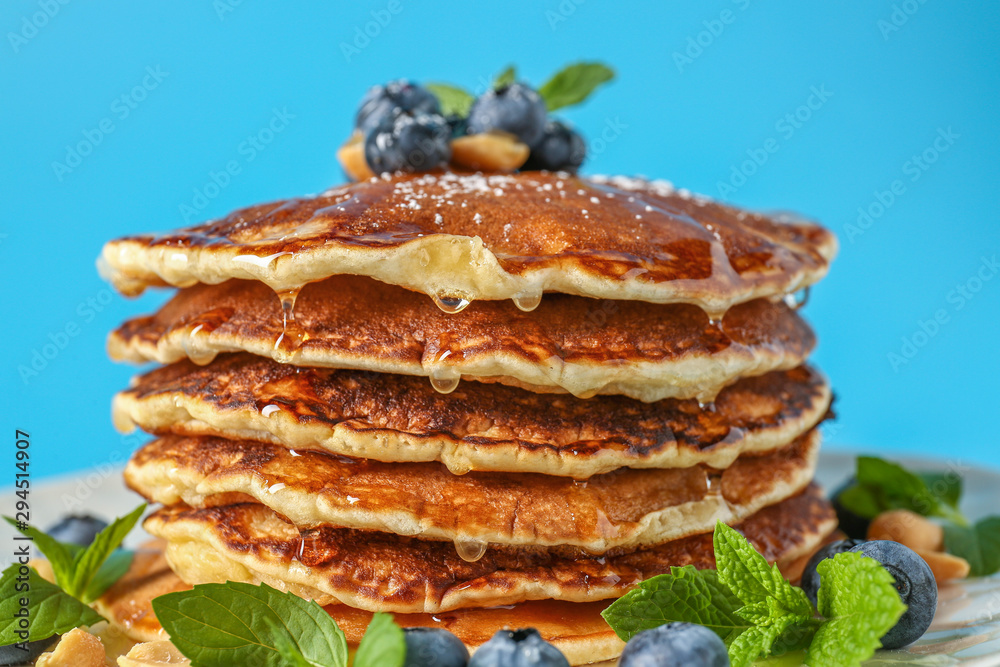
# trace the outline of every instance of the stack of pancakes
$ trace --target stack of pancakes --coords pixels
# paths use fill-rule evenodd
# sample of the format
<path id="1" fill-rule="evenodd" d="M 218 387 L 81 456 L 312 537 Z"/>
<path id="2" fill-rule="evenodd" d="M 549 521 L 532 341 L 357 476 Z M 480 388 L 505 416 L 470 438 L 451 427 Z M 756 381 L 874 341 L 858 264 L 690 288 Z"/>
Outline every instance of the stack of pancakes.
<path id="1" fill-rule="evenodd" d="M 711 532 L 718 519 L 738 527 L 768 559 L 790 569 L 833 531 L 835 515 L 811 481 L 831 394 L 825 378 L 805 363 L 816 338 L 797 312 L 795 295 L 822 277 L 837 247 L 832 234 L 814 224 L 744 212 L 657 182 L 537 172 L 486 175 L 446 173 L 386 176 L 333 189 L 320 196 L 259 205 L 178 233 L 123 238 L 107 244 L 102 257 L 110 281 L 127 295 L 165 284 L 182 288 L 158 313 L 129 321 L 110 336 L 114 359 L 167 364 L 140 377 L 113 401 L 118 428 L 140 427 L 158 437 L 135 453 L 125 473 L 130 487 L 162 506 L 144 524 L 163 541 L 172 572 L 154 590 L 227 580 L 265 583 L 322 603 L 356 642 L 371 611 L 394 612 L 400 624 L 447 627 L 473 648 L 504 626 L 536 627 L 577 665 L 614 658 L 622 645 L 598 616 L 601 609 L 644 579 L 682 565 L 713 566 Z M 159 566 L 152 556 L 106 600 L 138 618 L 140 579 Z"/>

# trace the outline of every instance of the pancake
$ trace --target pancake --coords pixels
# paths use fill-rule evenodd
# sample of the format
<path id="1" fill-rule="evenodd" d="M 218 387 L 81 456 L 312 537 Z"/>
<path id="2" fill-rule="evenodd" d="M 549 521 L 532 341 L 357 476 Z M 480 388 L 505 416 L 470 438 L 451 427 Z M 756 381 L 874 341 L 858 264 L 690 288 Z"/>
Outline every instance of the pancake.
<path id="1" fill-rule="evenodd" d="M 470 300 L 512 298 L 530 310 L 547 291 L 610 299 L 693 304 L 720 315 L 735 304 L 761 297 L 782 297 L 814 283 L 824 276 L 836 249 L 836 237 L 818 225 L 804 221 L 786 222 L 719 204 L 663 183 L 620 178 L 584 178 L 559 173 L 531 172 L 493 175 L 445 173 L 395 174 L 334 188 L 317 197 L 285 200 L 241 209 L 223 218 L 169 234 L 130 236 L 107 243 L 102 254 L 102 270 L 118 290 L 132 296 L 153 285 L 191 286 L 196 283 L 217 284 L 233 278 L 259 280 L 279 292 L 295 291 L 308 283 L 341 274 L 364 275 L 431 295 L 445 308 L 453 312 Z"/>
<path id="2" fill-rule="evenodd" d="M 583 479 L 622 467 L 645 468 L 685 467 L 701 463 L 718 468 L 728 467 L 740 453 L 762 453 L 781 448 L 815 426 L 826 414 L 832 397 L 822 375 L 806 366 L 742 380 L 720 392 L 713 406 L 701 407 L 693 400 L 644 403 L 617 395 L 588 400 L 565 396 L 545 396 L 497 384 L 463 383 L 450 395 L 439 394 L 423 378 L 367 372 L 294 367 L 246 354 L 221 356 L 206 367 L 184 361 L 140 375 L 132 388 L 114 397 L 113 420 L 125 432 L 137 425 L 154 434 L 211 435 L 269 442 L 300 450 L 321 449 L 341 455 L 390 462 L 440 461 L 456 474 L 476 470 L 546 473 Z"/>
<path id="3" fill-rule="evenodd" d="M 811 329 L 787 305 L 759 300 L 732 308 L 718 326 L 711 324 L 703 310 L 687 304 L 664 305 L 622 301 L 604 301 L 554 294 L 528 315 L 507 301 L 475 302 L 458 317 L 449 315 L 404 289 L 357 276 L 339 276 L 305 286 L 295 303 L 293 326 L 283 318 L 282 304 L 271 289 L 259 282 L 234 280 L 218 285 L 199 285 L 182 291 L 154 315 L 130 320 L 108 338 L 111 357 L 130 361 L 171 363 L 186 357 L 205 364 L 221 352 L 245 351 L 298 365 L 356 369 L 432 377 L 438 387 L 449 389 L 459 377 L 492 380 L 540 391 L 561 391 L 587 398 L 596 394 L 622 394 L 645 401 L 676 397 L 711 401 L 721 388 L 738 378 L 797 366 L 805 360 L 816 342 Z"/>
<path id="4" fill-rule="evenodd" d="M 617 658 L 624 646 L 600 615 L 608 602 L 576 603 L 542 599 L 504 607 L 468 609 L 436 614 L 394 614 L 394 621 L 405 627 L 442 627 L 455 634 L 472 651 L 490 639 L 496 631 L 507 628 L 535 627 L 545 639 L 558 647 L 573 665 L 582 665 Z M 96 602 L 97 610 L 134 641 L 155 641 L 168 639 L 152 611 L 151 600 L 161 595 L 192 589 L 170 569 L 164 556 L 162 541 L 152 541 L 137 551 L 129 571 Z M 330 605 L 324 608 L 344 632 L 350 647 L 358 646 L 373 613 L 341 605 Z"/>
<path id="5" fill-rule="evenodd" d="M 188 583 L 236 581 L 267 584 L 325 604 L 338 603 L 361 609 L 407 613 L 434 613 L 469 607 L 490 607 L 544 599 L 589 602 L 620 596 L 643 579 L 679 566 L 715 567 L 711 532 L 631 552 L 594 558 L 568 549 L 520 548 L 491 545 L 475 554 L 481 557 L 473 562 L 459 556 L 454 544 L 330 526 L 299 530 L 262 504 L 245 503 L 204 509 L 177 506 L 156 511 L 143 523 L 150 533 L 167 541 L 166 558 L 176 573 Z M 811 485 L 805 492 L 755 514 L 736 525 L 769 561 L 791 562 L 818 544 L 836 525 L 836 516 L 818 488 Z"/>
<path id="6" fill-rule="evenodd" d="M 168 505 L 185 504 L 198 509 L 245 502 L 260 502 L 302 529 L 326 524 L 462 543 L 489 543 L 520 546 L 573 545 L 594 553 L 661 543 L 712 530 L 719 519 L 730 524 L 802 491 L 813 477 L 821 439 L 816 429 L 792 445 L 764 457 L 742 457 L 722 473 L 700 466 L 678 469 L 624 469 L 590 478 L 585 482 L 540 474 L 472 472 L 458 477 L 438 463 L 386 463 L 342 457 L 315 451 L 294 452 L 278 445 L 213 438 L 170 436 L 151 442 L 134 454 L 124 473 L 127 484 L 150 501 Z"/>

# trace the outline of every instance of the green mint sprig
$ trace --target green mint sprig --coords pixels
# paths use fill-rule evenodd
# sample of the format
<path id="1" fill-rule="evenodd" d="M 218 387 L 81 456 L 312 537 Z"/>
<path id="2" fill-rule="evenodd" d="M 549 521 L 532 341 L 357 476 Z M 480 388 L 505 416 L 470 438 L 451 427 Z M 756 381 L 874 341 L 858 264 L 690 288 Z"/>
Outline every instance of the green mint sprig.
<path id="1" fill-rule="evenodd" d="M 549 112 L 582 103 L 602 84 L 613 80 L 615 74 L 613 70 L 604 64 L 595 62 L 579 62 L 567 66 L 556 73 L 537 90 L 545 102 Z M 471 93 L 460 87 L 450 84 L 436 82 L 424 84 L 438 99 L 444 114 L 457 116 L 463 118 L 467 116 L 475 98 Z M 516 69 L 512 64 L 495 77 L 492 84 L 495 89 L 514 83 L 517 77 Z"/>
<path id="2" fill-rule="evenodd" d="M 845 508 L 864 518 L 870 519 L 887 510 L 906 509 L 928 517 L 941 517 L 959 525 L 968 525 L 968 520 L 957 510 L 962 491 L 961 478 L 956 475 L 933 474 L 922 476 L 907 470 L 896 463 L 872 456 L 858 456 L 856 466 L 856 482 L 839 494 L 839 500 Z"/>
<path id="3" fill-rule="evenodd" d="M 26 641 L 43 640 L 81 626 L 87 626 L 106 620 L 88 605 L 98 598 L 129 569 L 132 559 L 132 553 L 118 548 L 147 507 L 142 504 L 132 512 L 117 519 L 98 534 L 93 542 L 86 548 L 73 544 L 61 542 L 30 526 L 20 526 L 12 518 L 4 517 L 6 521 L 30 538 L 50 563 L 56 582 L 51 583 L 42 578 L 34 568 L 20 564 L 11 565 L 0 574 L 0 646 Z M 28 637 L 18 633 L 26 630 L 20 625 L 25 613 Z"/>
<path id="4" fill-rule="evenodd" d="M 172 593 L 155 598 L 152 604 L 157 617 L 179 651 L 200 667 L 226 667 L 233 664 L 254 664 L 266 667 L 347 667 L 348 651 L 345 635 L 325 610 L 314 601 L 308 601 L 289 592 L 283 593 L 265 584 L 257 586 L 229 581 L 224 584 L 197 584 L 192 590 Z M 374 614 L 353 661 L 354 667 L 401 667 L 405 659 L 404 633 L 388 614 Z"/>
<path id="5" fill-rule="evenodd" d="M 806 649 L 805 664 L 817 667 L 852 667 L 872 655 L 880 645 L 879 638 L 893 627 L 905 610 L 891 576 L 877 561 L 854 553 L 841 554 L 819 568 L 821 579 L 819 610 L 823 618 L 817 617 L 802 589 L 792 586 L 740 533 L 720 522 L 716 526 L 713 542 L 718 570 L 697 570 L 692 567 L 672 568 L 671 573 L 653 577 L 612 604 L 601 614 L 620 638 L 626 641 L 638 632 L 670 622 L 698 623 L 710 628 L 726 641 L 732 667 L 744 667 L 756 659 Z M 845 651 L 845 636 L 863 638 Z"/>
<path id="6" fill-rule="evenodd" d="M 838 499 L 844 508 L 866 519 L 871 519 L 888 510 L 905 509 L 927 517 L 943 519 L 945 551 L 969 561 L 971 576 L 986 576 L 1000 571 L 1000 516 L 988 516 L 972 524 L 959 509 L 963 488 L 961 477 L 953 473 L 919 473 L 908 470 L 896 463 L 872 456 L 859 456 L 856 465 L 855 482 L 839 494 Z"/>

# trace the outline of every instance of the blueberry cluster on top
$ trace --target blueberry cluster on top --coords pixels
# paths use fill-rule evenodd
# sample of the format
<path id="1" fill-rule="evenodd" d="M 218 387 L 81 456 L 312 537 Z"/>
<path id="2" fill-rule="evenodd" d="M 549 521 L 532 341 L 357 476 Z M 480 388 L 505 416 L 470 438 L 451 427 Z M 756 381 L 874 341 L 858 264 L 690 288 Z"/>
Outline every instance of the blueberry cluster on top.
<path id="1" fill-rule="evenodd" d="M 537 91 L 522 82 L 513 82 L 490 89 L 474 101 L 466 118 L 456 114 L 444 115 L 438 98 L 428 90 L 403 79 L 372 87 L 361 101 L 354 126 L 364 136 L 364 157 L 373 172 L 424 171 L 446 164 L 452 157 L 451 140 L 458 136 L 503 132 L 530 147 L 530 155 L 522 168 L 575 171 L 584 161 L 586 146 L 581 136 L 562 122 L 549 119 L 546 104 Z"/>
<path id="2" fill-rule="evenodd" d="M 583 101 L 597 86 L 613 77 L 610 68 L 594 63 L 578 63 L 561 70 L 539 90 L 517 80 L 511 68 L 497 79 L 489 90 L 476 97 L 459 88 L 443 84 L 429 84 L 423 87 L 403 79 L 372 87 L 362 99 L 355 120 L 355 142 L 360 138 L 364 161 L 372 173 L 431 170 L 450 161 L 461 166 L 508 169 L 577 171 L 585 158 L 587 145 L 579 134 L 563 122 L 550 118 L 551 111 Z M 488 136 L 505 138 L 514 148 L 495 160 L 482 159 L 483 153 L 498 150 L 496 142 L 471 147 L 465 142 L 459 155 L 457 140 Z M 344 164 L 349 173 L 358 172 Z M 470 163 L 469 150 L 475 155 Z"/>

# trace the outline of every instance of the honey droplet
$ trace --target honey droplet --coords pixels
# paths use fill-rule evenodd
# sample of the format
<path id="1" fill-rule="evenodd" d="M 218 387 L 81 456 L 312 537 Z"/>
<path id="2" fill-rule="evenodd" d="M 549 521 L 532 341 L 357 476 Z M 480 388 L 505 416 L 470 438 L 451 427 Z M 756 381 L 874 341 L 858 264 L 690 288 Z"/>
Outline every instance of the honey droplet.
<path id="1" fill-rule="evenodd" d="M 460 375 L 455 374 L 432 371 L 430 378 L 431 385 L 437 391 L 443 394 L 450 394 L 458 387 L 460 380 Z"/>
<path id="2" fill-rule="evenodd" d="M 721 496 L 722 492 L 721 488 L 722 484 L 722 473 L 711 468 L 706 475 L 706 498 L 712 498 Z"/>
<path id="3" fill-rule="evenodd" d="M 274 358 L 281 363 L 291 363 L 296 354 L 308 337 L 295 320 L 294 309 L 301 287 L 278 293 L 282 309 L 282 332 L 274 343 Z"/>
<path id="4" fill-rule="evenodd" d="M 699 399 L 698 402 L 699 407 L 702 411 L 709 412 L 716 412 L 716 407 L 715 402 L 710 400 L 708 401 L 703 401 Z"/>
<path id="5" fill-rule="evenodd" d="M 455 314 L 466 308 L 471 302 L 465 298 L 439 295 L 434 295 L 433 298 L 437 306 L 444 312 L 450 314 Z"/>
<path id="6" fill-rule="evenodd" d="M 487 542 L 476 540 L 455 540 L 455 547 L 459 557 L 468 562 L 476 562 L 484 556 L 488 546 Z"/>
<path id="7" fill-rule="evenodd" d="M 203 366 L 212 362 L 217 355 L 217 351 L 211 349 L 207 343 L 207 338 L 210 331 L 205 329 L 204 323 L 199 323 L 182 339 L 181 344 L 185 354 L 193 363 Z"/>
<path id="8" fill-rule="evenodd" d="M 526 312 L 530 312 L 534 310 L 540 305 L 542 298 L 542 292 L 536 292 L 538 293 L 522 294 L 518 294 L 513 297 L 513 301 L 517 308 Z"/>
<path id="9" fill-rule="evenodd" d="M 807 287 L 806 288 L 787 294 L 783 297 L 784 303 L 790 308 L 797 311 L 808 303 L 811 288 Z"/>

